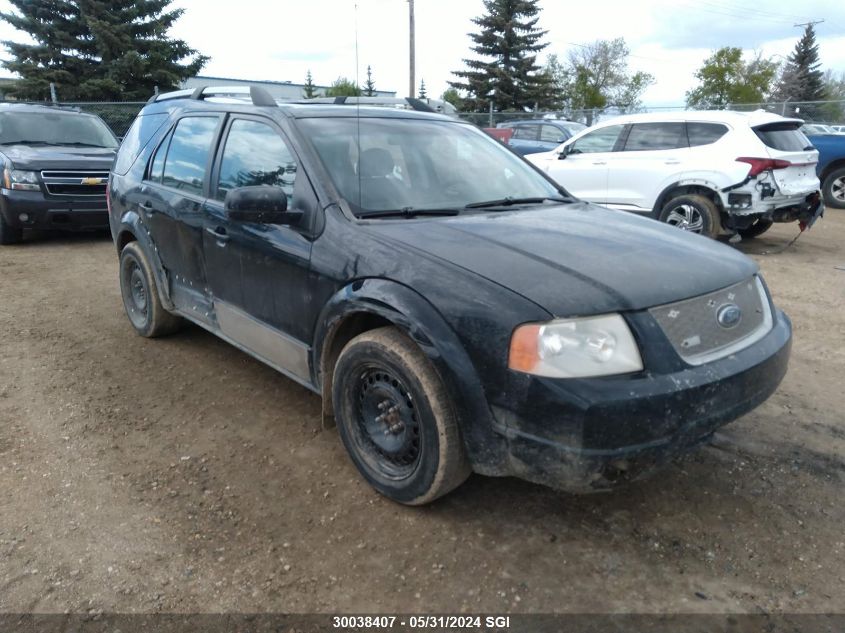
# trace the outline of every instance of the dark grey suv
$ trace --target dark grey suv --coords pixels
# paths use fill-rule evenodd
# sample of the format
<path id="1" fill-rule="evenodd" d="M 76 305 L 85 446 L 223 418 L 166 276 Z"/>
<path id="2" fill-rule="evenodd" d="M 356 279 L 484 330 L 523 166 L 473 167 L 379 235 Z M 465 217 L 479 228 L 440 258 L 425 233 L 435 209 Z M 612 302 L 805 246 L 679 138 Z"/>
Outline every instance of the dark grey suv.
<path id="1" fill-rule="evenodd" d="M 278 104 L 263 91 L 252 89 L 250 102 L 201 90 L 160 96 L 143 109 L 121 147 L 110 182 L 111 226 L 117 250 L 124 306 L 132 326 L 144 337 L 174 332 L 186 319 L 212 332 L 322 396 L 325 418 L 334 419 L 354 465 L 378 491 L 404 504 L 427 503 L 459 485 L 472 470 L 487 475 L 514 475 L 572 491 L 596 491 L 645 475 L 768 398 L 786 372 L 791 340 L 790 321 L 774 305 L 753 261 L 726 246 L 647 220 L 578 201 L 519 157 L 472 125 L 427 112 L 321 104 Z"/>
<path id="2" fill-rule="evenodd" d="M 108 176 L 119 142 L 105 123 L 97 116 L 63 108 L 21 104 L 1 104 L 0 109 L 0 160 L 3 180 L 0 192 L 0 244 L 12 244 L 21 241 L 25 229 L 87 230 L 103 229 L 108 226 L 106 191 Z"/>

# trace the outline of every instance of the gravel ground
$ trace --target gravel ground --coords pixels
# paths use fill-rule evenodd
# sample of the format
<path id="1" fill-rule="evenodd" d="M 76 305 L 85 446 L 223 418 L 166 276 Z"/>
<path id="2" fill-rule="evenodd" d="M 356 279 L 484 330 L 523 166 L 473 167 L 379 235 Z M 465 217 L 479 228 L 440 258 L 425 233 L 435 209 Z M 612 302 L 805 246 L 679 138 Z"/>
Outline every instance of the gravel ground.
<path id="1" fill-rule="evenodd" d="M 366 612 L 812 612 L 845 610 L 845 476 L 845 422 L 842 379 L 845 374 L 845 269 L 845 212 L 833 212 L 785 253 L 775 253 L 797 232 L 795 226 L 777 226 L 760 239 L 738 245 L 759 262 L 778 304 L 794 319 L 795 340 L 790 371 L 778 392 L 760 408 L 723 429 L 709 445 L 650 480 L 607 494 L 576 497 L 512 479 L 473 477 L 457 491 L 427 508 L 406 509 L 377 496 L 358 476 L 333 430 L 320 431 L 320 402 L 316 396 L 196 327 L 155 342 L 136 337 L 123 313 L 117 281 L 117 258 L 107 236 L 58 236 L 0 249 L 0 612 Z"/>

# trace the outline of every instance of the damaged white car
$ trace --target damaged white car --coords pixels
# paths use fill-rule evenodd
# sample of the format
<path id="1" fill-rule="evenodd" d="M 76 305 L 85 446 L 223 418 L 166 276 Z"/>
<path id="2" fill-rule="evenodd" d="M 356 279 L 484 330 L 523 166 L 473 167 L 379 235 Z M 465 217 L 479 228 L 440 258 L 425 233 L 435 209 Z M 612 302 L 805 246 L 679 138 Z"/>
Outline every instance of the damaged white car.
<path id="1" fill-rule="evenodd" d="M 551 152 L 533 154 L 525 157 L 576 196 L 608 207 L 645 214 L 688 231 L 714 237 L 753 238 L 763 233 L 775 222 L 800 222 L 802 229 L 812 225 L 823 212 L 816 173 L 818 153 L 800 129 L 803 121 L 757 110 L 753 112 L 693 111 L 628 115 L 608 120 L 581 132 Z"/>

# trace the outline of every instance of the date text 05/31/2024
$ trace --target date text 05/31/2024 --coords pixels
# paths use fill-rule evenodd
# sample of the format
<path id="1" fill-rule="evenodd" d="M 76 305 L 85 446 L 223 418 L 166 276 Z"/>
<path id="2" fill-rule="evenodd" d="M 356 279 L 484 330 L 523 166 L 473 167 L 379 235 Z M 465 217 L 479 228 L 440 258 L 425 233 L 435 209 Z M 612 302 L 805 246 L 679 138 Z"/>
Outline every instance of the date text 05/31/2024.
<path id="1" fill-rule="evenodd" d="M 371 628 L 376 629 L 390 629 L 398 626 L 410 629 L 464 629 L 468 630 L 493 628 L 498 630 L 510 628 L 510 616 L 447 615 L 393 616 L 382 615 L 378 616 L 354 616 L 332 616 L 332 624 L 335 629 L 346 629 L 350 628 L 361 629 Z"/>

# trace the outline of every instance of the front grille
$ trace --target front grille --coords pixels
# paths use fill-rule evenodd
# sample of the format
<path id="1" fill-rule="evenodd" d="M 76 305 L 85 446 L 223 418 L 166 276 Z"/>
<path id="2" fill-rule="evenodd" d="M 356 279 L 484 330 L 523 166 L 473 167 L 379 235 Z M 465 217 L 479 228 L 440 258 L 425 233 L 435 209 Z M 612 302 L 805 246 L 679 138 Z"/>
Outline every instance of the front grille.
<path id="1" fill-rule="evenodd" d="M 761 281 L 756 276 L 721 290 L 682 301 L 653 308 L 649 311 L 659 324 L 679 355 L 689 364 L 698 365 L 721 358 L 749 346 L 764 336 L 772 328 L 772 316 L 767 297 Z M 741 315 L 737 323 L 731 323 L 728 315 L 736 317 L 736 307 Z M 720 313 L 724 317 L 720 325 Z"/>
<path id="2" fill-rule="evenodd" d="M 41 176 L 47 193 L 53 195 L 80 197 L 105 197 L 109 171 L 42 171 Z"/>

